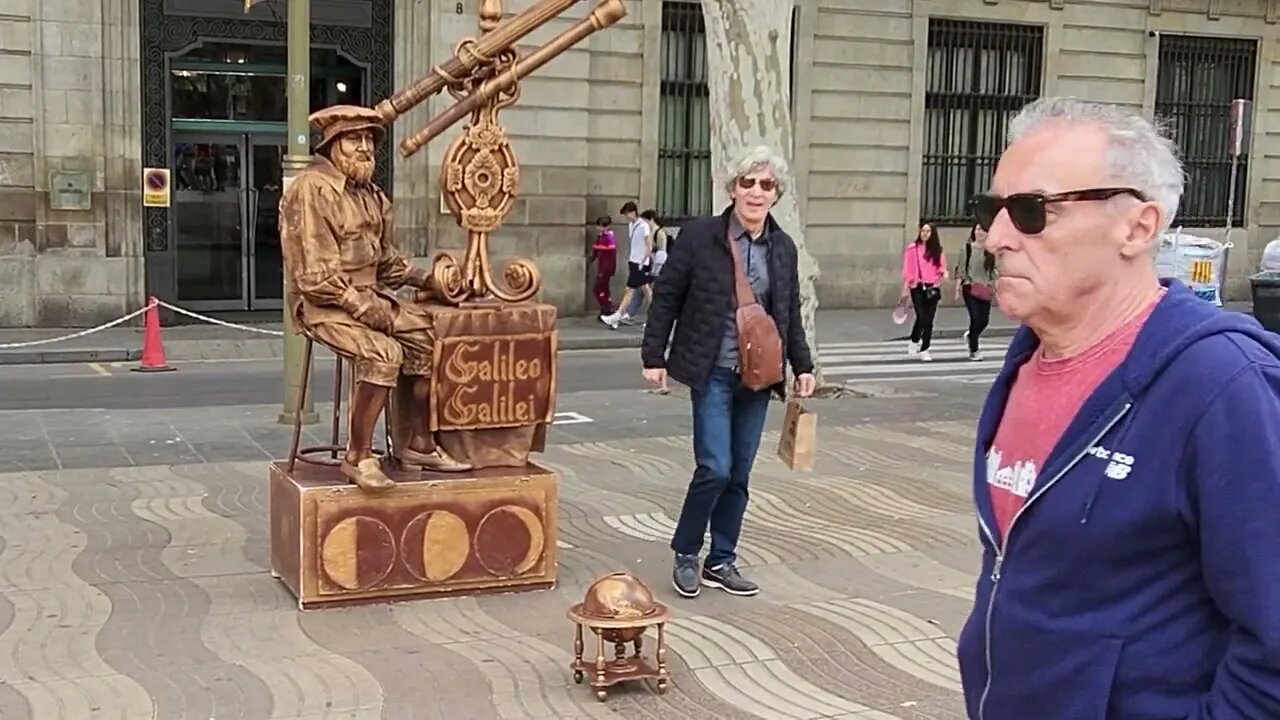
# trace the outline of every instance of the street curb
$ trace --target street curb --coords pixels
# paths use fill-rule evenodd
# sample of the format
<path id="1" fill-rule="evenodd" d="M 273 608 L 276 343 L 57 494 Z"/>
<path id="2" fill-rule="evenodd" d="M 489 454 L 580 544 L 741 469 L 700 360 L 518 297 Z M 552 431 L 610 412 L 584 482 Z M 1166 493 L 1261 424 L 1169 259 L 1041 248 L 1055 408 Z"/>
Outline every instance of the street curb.
<path id="1" fill-rule="evenodd" d="M 141 356 L 141 351 L 137 349 L 67 349 L 59 350 L 32 351 L 28 350 L 8 351 L 0 351 L 0 366 L 13 365 L 89 363 L 94 362 L 125 362 L 138 360 Z"/>
<path id="2" fill-rule="evenodd" d="M 641 347 L 643 338 L 639 335 L 620 334 L 615 336 L 576 337 L 561 337 L 559 341 L 559 349 L 570 351 L 595 350 L 633 349 Z"/>
<path id="3" fill-rule="evenodd" d="M 282 341 L 275 339 L 230 340 L 212 339 L 208 340 L 180 340 L 166 343 L 167 357 L 171 361 L 242 359 L 269 359 L 282 357 Z M 0 351 L 0 366 L 54 364 L 132 362 L 140 359 L 142 350 L 113 348 L 87 349 L 21 350 Z M 643 337 L 639 334 L 620 332 L 615 334 L 560 338 L 559 349 L 563 351 L 631 350 L 641 348 Z M 935 330 L 934 338 L 941 339 L 962 337 L 964 329 L 956 328 Z M 1015 328 L 990 328 L 982 337 L 1011 337 Z M 905 336 L 888 338 L 889 341 L 905 341 L 909 337 Z"/>

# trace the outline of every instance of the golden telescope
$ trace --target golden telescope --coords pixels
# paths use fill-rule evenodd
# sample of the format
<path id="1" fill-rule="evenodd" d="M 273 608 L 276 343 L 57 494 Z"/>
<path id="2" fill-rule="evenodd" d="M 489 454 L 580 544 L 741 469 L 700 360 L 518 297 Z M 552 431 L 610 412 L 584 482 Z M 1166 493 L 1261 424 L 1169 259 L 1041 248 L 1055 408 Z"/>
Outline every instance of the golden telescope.
<path id="1" fill-rule="evenodd" d="M 456 46 L 454 57 L 432 68 L 430 72 L 406 89 L 377 104 L 375 110 L 389 123 L 428 98 L 447 88 L 455 88 L 487 69 L 489 77 L 464 97 L 400 144 L 401 154 L 407 158 L 462 119 L 476 112 L 485 104 L 514 89 L 519 81 L 592 34 L 614 24 L 627 15 L 623 0 L 600 0 L 588 16 L 544 45 L 525 56 L 508 59 L 504 55 L 513 54 L 517 42 L 582 0 L 542 0 L 524 11 L 501 23 L 477 39 L 465 39 Z"/>
<path id="2" fill-rule="evenodd" d="M 458 224 L 468 232 L 467 250 L 461 261 L 448 251 L 436 255 L 432 269 L 435 289 L 443 301 L 459 305 L 469 302 L 519 303 L 534 298 L 542 283 L 536 264 L 523 257 L 507 261 L 499 278 L 494 279 L 486 243 L 491 233 L 499 229 L 517 198 L 521 169 L 497 114 L 518 100 L 521 80 L 587 37 L 618 22 L 627 15 L 623 0 L 599 0 L 589 15 L 545 44 L 522 56 L 516 49 L 517 42 L 582 0 L 543 0 L 502 22 L 502 0 L 478 0 L 481 37 L 460 40 L 451 59 L 435 67 L 408 88 L 377 104 L 375 110 L 387 125 L 428 98 L 447 89 L 457 101 L 399 144 L 402 156 L 408 157 L 466 117 L 471 120 L 443 155 L 440 172 L 440 193 Z"/>

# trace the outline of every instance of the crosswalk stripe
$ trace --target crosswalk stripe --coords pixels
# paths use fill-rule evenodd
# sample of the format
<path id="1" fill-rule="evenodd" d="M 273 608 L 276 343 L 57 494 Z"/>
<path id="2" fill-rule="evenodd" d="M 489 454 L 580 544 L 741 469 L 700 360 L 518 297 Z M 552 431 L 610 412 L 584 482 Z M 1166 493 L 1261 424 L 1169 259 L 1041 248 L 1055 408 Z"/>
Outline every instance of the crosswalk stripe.
<path id="1" fill-rule="evenodd" d="M 871 342 L 820 342 L 819 346 L 822 351 L 830 350 L 849 351 L 891 349 L 899 350 L 901 355 L 906 353 L 907 341 L 903 340 L 884 340 Z M 931 344 L 932 349 L 967 349 L 967 342 L 962 338 L 947 338 L 945 339 L 934 339 Z M 995 340 L 981 343 L 989 348 L 1001 344 Z M 1007 339 L 1003 346 L 1008 347 Z"/>
<path id="2" fill-rule="evenodd" d="M 982 349 L 986 359 L 979 361 L 969 361 L 967 342 L 963 339 L 946 339 L 933 341 L 930 351 L 934 361 L 926 362 L 906 354 L 907 342 L 901 341 L 821 343 L 820 352 L 824 375 L 861 382 L 887 382 L 909 380 L 947 380 L 963 382 L 981 382 L 993 379 L 1003 364 L 1003 359 L 1008 347 L 1007 343 L 984 343 Z"/>

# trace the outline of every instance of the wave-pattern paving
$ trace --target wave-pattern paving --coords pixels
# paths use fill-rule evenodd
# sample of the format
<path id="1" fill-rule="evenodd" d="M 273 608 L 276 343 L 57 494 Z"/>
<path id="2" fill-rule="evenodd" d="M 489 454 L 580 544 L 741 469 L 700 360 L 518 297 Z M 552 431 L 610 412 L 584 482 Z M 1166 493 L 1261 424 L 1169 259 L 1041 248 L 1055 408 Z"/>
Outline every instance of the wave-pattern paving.
<path id="1" fill-rule="evenodd" d="M 787 605 L 766 610 L 757 609 L 736 614 L 728 620 L 737 628 L 747 628 L 760 639 L 779 651 L 780 656 L 799 674 L 829 692 L 854 699 L 863 704 L 910 720 L 962 720 L 964 713 L 953 692 L 920 682 L 918 678 L 887 663 L 850 631 L 847 625 L 832 622 Z M 794 605 L 823 604 L 816 601 Z"/>
<path id="2" fill-rule="evenodd" d="M 211 605 L 200 630 L 206 647 L 225 661 L 247 669 L 263 681 L 271 693 L 272 714 L 262 720 L 275 720 L 340 713 L 352 720 L 375 720 L 382 715 L 381 689 L 375 679 L 360 666 L 340 656 L 330 654 L 304 634 L 298 624 L 297 612 L 290 607 L 256 612 L 227 613 L 216 604 L 222 594 L 208 593 Z M 144 475 L 149 479 L 135 484 L 141 490 L 147 481 L 165 488 L 164 497 L 134 500 L 134 512 L 142 518 L 166 527 L 174 540 L 162 553 L 163 561 L 176 576 L 189 578 L 207 592 L 206 584 L 221 587 L 227 577 L 255 577 L 258 582 L 269 581 L 261 569 L 244 559 L 245 528 L 238 523 L 209 511 L 203 501 L 207 493 L 204 485 L 172 475 L 166 468 L 147 468 Z M 201 538 L 225 538 L 215 545 L 199 546 Z"/>
<path id="3" fill-rule="evenodd" d="M 0 716 L 5 720 L 205 718 L 259 720 L 518 718 L 903 718 L 907 720 L 953 720 L 962 717 L 951 636 L 970 599 L 976 555 L 961 423 L 842 427 L 823 425 L 818 473 L 793 473 L 774 457 L 777 432 L 766 434 L 752 479 L 741 561 L 764 590 L 749 601 L 708 590 L 696 601 L 677 600 L 668 585 L 669 543 L 692 465 L 688 436 L 551 446 L 541 461 L 561 475 L 559 579 L 554 592 L 445 599 L 299 613 L 289 592 L 268 574 L 265 462 L 0 475 Z M 596 577 L 622 568 L 637 572 L 676 613 L 670 628 L 672 688 L 663 697 L 640 685 L 615 687 L 605 705 L 571 679 L 572 627 L 563 613 Z M 912 442 L 933 435 L 937 452 L 921 453 Z"/>
<path id="4" fill-rule="evenodd" d="M 569 645 L 555 646 L 539 638 L 524 636 L 479 609 L 473 598 L 394 606 L 390 614 L 401 627 L 433 645 L 443 647 L 471 661 L 484 675 L 489 685 L 490 699 L 498 717 L 504 720 L 557 720 L 561 718 L 609 718 L 614 714 L 596 701 L 594 694 L 565 681 L 572 653 Z"/>
<path id="5" fill-rule="evenodd" d="M 78 576 L 101 589 L 110 599 L 112 611 L 98 633 L 96 647 L 107 664 L 137 681 L 152 699 L 157 717 L 216 717 L 220 720 L 262 720 L 264 708 L 270 708 L 270 691 L 261 679 L 242 666 L 228 663 L 209 650 L 201 636 L 201 625 L 210 608 L 210 598 L 192 581 L 177 576 L 164 564 L 163 553 L 171 538 L 162 525 L 141 518 L 131 510 L 137 501 L 171 494 L 174 487 L 146 481 L 152 469 L 130 468 L 109 471 L 116 490 L 111 500 L 79 502 L 74 490 L 87 476 L 101 479 L 101 471 L 66 479 L 60 486 L 69 490 L 71 497 L 57 512 L 62 521 L 79 526 L 88 540 L 85 548 L 72 565 Z"/>
<path id="6" fill-rule="evenodd" d="M 844 427 L 841 432 L 868 442 L 879 443 L 892 443 L 912 450 L 921 455 L 924 460 L 950 464 L 959 464 L 962 468 L 973 459 L 974 449 L 972 439 L 967 443 L 953 442 L 945 435 L 932 435 L 920 432 L 920 428 L 900 429 L 889 426 L 858 425 Z"/>
<path id="7" fill-rule="evenodd" d="M 110 707 L 109 713 L 122 720 L 136 720 L 153 717 L 154 708 L 146 690 L 131 678 L 114 670 L 97 651 L 95 639 L 112 614 L 112 603 L 108 596 L 79 577 L 73 570 L 73 564 L 86 545 L 85 534 L 53 513 L 65 502 L 69 494 L 53 484 L 57 474 L 31 474 L 9 487 L 13 493 L 28 498 L 22 513 L 10 506 L 0 519 L 0 612 L 9 617 L 0 636 L 0 685 L 7 687 L 0 695 L 0 703 L 19 705 L 10 695 L 14 692 L 23 698 L 21 712 L 36 720 L 76 720 L 93 716 L 94 708 Z"/>
<path id="8" fill-rule="evenodd" d="M 699 682 L 712 693 L 733 705 L 768 718 L 815 718 L 852 717 L 880 720 L 894 720 L 894 716 L 824 690 L 792 671 L 772 648 L 741 629 L 715 618 L 692 616 L 676 619 L 669 627 L 672 651 L 679 655 Z"/>
<path id="9" fill-rule="evenodd" d="M 956 643 L 937 626 L 902 610 L 867 599 L 853 598 L 831 602 L 803 604 L 791 606 L 845 628 L 887 663 L 921 680 L 946 689 L 961 691 L 960 680 L 956 662 Z"/>

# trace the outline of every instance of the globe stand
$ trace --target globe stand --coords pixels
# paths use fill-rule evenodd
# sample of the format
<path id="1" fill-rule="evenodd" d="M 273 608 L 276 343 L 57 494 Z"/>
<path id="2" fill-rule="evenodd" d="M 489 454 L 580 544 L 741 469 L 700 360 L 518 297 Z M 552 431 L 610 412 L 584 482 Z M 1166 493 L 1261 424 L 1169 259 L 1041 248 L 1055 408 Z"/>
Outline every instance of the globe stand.
<path id="1" fill-rule="evenodd" d="M 653 615 L 637 621 L 607 620 L 585 616 L 582 612 L 582 605 L 578 604 L 569 609 L 568 616 L 576 625 L 574 645 L 575 660 L 571 665 L 576 683 L 582 683 L 586 673 L 592 673 L 591 685 L 600 701 L 607 699 L 607 689 L 616 683 L 651 679 L 656 680 L 656 692 L 663 695 L 669 687 L 669 674 L 666 666 L 665 625 L 669 618 L 669 610 L 660 606 Z M 642 654 L 643 633 L 650 625 L 657 628 L 656 666 L 650 664 Z M 596 659 L 590 663 L 584 661 L 584 627 L 590 628 L 596 637 Z M 613 643 L 615 652 L 614 659 L 609 660 L 606 655 L 607 643 Z M 630 643 L 634 648 L 634 653 L 628 657 L 626 648 Z"/>

